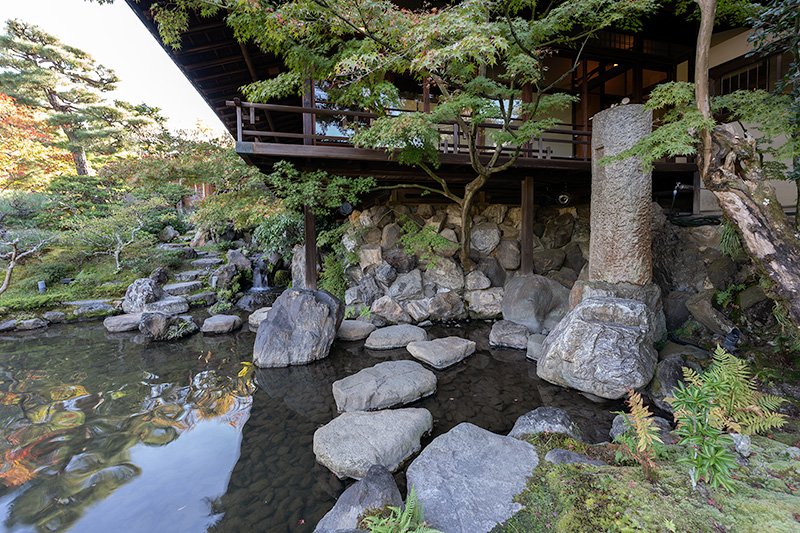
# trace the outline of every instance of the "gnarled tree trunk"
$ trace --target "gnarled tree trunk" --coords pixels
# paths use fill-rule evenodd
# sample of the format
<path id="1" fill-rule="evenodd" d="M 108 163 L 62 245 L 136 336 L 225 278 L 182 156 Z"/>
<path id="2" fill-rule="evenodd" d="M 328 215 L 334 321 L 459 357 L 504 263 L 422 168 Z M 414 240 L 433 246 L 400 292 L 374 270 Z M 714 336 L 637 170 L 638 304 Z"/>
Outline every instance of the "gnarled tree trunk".
<path id="1" fill-rule="evenodd" d="M 800 326 L 800 242 L 791 223 L 777 199 L 773 188 L 764 178 L 761 167 L 761 157 L 755 146 L 755 142 L 738 123 L 719 125 L 711 133 L 710 155 L 707 167 L 708 171 L 703 178 L 705 186 L 715 195 L 724 214 L 738 228 L 744 249 L 749 256 L 773 282 L 772 292 L 786 302 L 789 317 L 796 326 Z"/>

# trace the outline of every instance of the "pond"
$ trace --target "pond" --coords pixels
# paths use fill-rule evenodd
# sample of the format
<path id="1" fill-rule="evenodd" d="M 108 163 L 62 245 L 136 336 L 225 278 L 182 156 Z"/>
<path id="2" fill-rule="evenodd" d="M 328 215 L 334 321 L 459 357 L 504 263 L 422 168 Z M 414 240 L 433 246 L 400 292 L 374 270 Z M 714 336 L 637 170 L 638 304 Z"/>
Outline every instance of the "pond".
<path id="1" fill-rule="evenodd" d="M 405 350 L 367 351 L 361 343 L 337 343 L 327 359 L 302 367 L 256 370 L 240 363 L 252 361 L 253 332 L 218 336 L 196 335 L 176 342 L 144 343 L 135 334 L 109 334 L 100 323 L 83 323 L 0 337 L 0 520 L 10 532 L 45 531 L 109 532 L 123 528 L 128 532 L 176 531 L 181 532 L 223 531 L 310 532 L 348 485 L 315 462 L 312 450 L 313 431 L 337 416 L 331 383 L 383 360 L 412 359 Z M 478 351 L 459 365 L 436 372 L 439 382 L 436 394 L 413 404 L 431 410 L 435 430 L 422 444 L 466 420 L 496 433 L 508 433 L 517 417 L 544 404 L 566 409 L 591 441 L 606 440 L 617 404 L 598 406 L 572 391 L 538 380 L 534 365 L 520 351 L 488 348 L 489 324 L 474 322 L 428 328 L 431 339 L 456 334 L 477 341 Z M 402 469 L 395 476 L 402 491 L 406 482 Z"/>

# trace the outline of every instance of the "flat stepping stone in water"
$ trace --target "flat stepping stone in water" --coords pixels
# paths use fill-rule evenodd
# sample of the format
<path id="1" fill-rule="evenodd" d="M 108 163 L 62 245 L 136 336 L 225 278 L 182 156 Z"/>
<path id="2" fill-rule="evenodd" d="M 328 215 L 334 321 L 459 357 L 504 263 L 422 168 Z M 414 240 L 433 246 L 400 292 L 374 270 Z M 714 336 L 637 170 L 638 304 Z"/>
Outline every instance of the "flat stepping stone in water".
<path id="1" fill-rule="evenodd" d="M 500 320 L 494 324 L 490 333 L 489 344 L 495 346 L 527 350 L 528 339 L 530 332 L 526 326 L 507 320 Z"/>
<path id="2" fill-rule="evenodd" d="M 204 269 L 208 270 L 214 267 L 223 263 L 223 260 L 219 258 L 207 257 L 202 257 L 204 258 L 197 259 L 191 262 L 192 266 L 197 269 Z"/>
<path id="3" fill-rule="evenodd" d="M 405 324 L 380 328 L 372 332 L 368 337 L 364 345 L 368 349 L 382 350 L 406 347 L 410 342 L 427 340 L 427 334 L 424 329 L 416 326 Z"/>
<path id="4" fill-rule="evenodd" d="M 429 364 L 437 369 L 443 369 L 459 362 L 476 351 L 476 342 L 454 336 L 443 338 L 428 341 L 417 341 L 408 344 L 407 349 L 411 354 L 415 358 Z"/>
<path id="5" fill-rule="evenodd" d="M 242 321 L 238 316 L 232 315 L 214 315 L 204 320 L 201 330 L 204 333 L 222 334 L 231 332 L 241 327 Z"/>
<path id="6" fill-rule="evenodd" d="M 581 463 L 602 466 L 606 465 L 606 463 L 602 461 L 590 459 L 590 458 L 568 450 L 555 448 L 551 450 L 545 455 L 544 460 L 553 464 L 562 464 Z"/>
<path id="7" fill-rule="evenodd" d="M 317 461 L 341 478 L 348 477 L 360 479 L 365 476 L 372 465 L 379 464 L 394 472 L 404 460 L 419 450 L 421 437 L 432 429 L 433 419 L 428 409 L 414 408 L 401 409 L 370 412 L 351 412 L 342 414 L 315 432 L 313 438 L 313 450 Z"/>
<path id="8" fill-rule="evenodd" d="M 180 272 L 175 274 L 175 280 L 179 282 L 194 281 L 199 277 L 204 274 L 204 271 L 198 270 L 192 270 L 188 271 Z"/>
<path id="9" fill-rule="evenodd" d="M 413 486 L 424 510 L 425 516 L 431 527 L 449 533 L 482 533 L 491 531 L 496 525 L 503 522 L 523 508 L 520 504 L 514 502 L 514 497 L 525 489 L 527 480 L 539 461 L 535 448 L 528 443 L 492 433 L 469 423 L 461 423 L 450 431 L 434 439 L 411 464 L 407 471 L 408 488 Z"/>
<path id="10" fill-rule="evenodd" d="M 556 433 L 565 434 L 577 440 L 582 440 L 581 431 L 566 411 L 552 406 L 543 406 L 528 412 L 518 418 L 508 436 L 518 439 L 523 439 L 525 435 L 533 435 L 541 433 Z"/>
<path id="11" fill-rule="evenodd" d="M 344 341 L 358 341 L 367 338 L 372 332 L 376 330 L 376 326 L 369 322 L 358 320 L 343 320 L 341 325 L 337 332 L 337 338 Z"/>
<path id="12" fill-rule="evenodd" d="M 187 294 L 198 290 L 202 287 L 201 283 L 197 281 L 190 281 L 186 282 L 176 283 L 164 285 L 162 288 L 166 293 L 174 296 Z"/>
<path id="13" fill-rule="evenodd" d="M 382 409 L 409 403 L 435 393 L 437 380 L 435 375 L 418 363 L 411 361 L 388 361 L 362 370 L 355 374 L 334 382 L 332 388 L 338 411 L 366 411 Z"/>
<path id="14" fill-rule="evenodd" d="M 134 330 L 138 331 L 141 320 L 142 313 L 131 313 L 108 317 L 102 322 L 107 331 L 114 333 L 119 332 L 133 331 Z"/>
<path id="15" fill-rule="evenodd" d="M 170 296 L 144 305 L 144 312 L 159 312 L 169 314 L 178 314 L 187 312 L 189 308 L 189 304 L 185 298 L 178 296 Z"/>

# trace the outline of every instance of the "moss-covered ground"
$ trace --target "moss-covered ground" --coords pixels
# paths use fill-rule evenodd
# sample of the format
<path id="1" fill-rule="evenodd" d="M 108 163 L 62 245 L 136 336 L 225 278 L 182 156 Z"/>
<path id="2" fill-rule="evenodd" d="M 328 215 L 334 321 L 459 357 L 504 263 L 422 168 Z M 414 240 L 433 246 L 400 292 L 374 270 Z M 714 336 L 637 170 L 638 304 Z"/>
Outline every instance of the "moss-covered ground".
<path id="1" fill-rule="evenodd" d="M 608 462 L 609 466 L 594 466 L 581 464 L 553 465 L 542 460 L 525 490 L 516 499 L 524 508 L 506 522 L 493 529 L 494 533 L 553 532 L 629 532 L 642 531 L 665 532 L 800 532 L 800 462 L 781 452 L 788 445 L 800 445 L 797 421 L 770 437 L 753 436 L 751 457 L 740 459 L 740 467 L 735 471 L 734 492 L 712 488 L 701 482 L 694 491 L 691 486 L 688 466 L 675 461 L 686 451 L 680 446 L 668 446 L 658 461 L 657 482 L 649 483 L 638 465 L 615 461 L 615 445 L 588 445 L 560 435 L 540 435 L 529 440 L 538 449 L 541 459 L 551 448 L 565 448 Z"/>

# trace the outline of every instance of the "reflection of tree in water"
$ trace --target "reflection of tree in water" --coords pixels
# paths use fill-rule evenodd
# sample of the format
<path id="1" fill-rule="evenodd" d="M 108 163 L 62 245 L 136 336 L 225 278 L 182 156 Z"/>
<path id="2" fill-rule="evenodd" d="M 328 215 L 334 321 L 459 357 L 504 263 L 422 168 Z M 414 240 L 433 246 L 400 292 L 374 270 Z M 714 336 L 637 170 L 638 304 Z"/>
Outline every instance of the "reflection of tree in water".
<path id="1" fill-rule="evenodd" d="M 140 474 L 142 470 L 131 461 L 130 450 L 135 445 L 164 446 L 205 420 L 214 419 L 241 429 L 247 419 L 252 400 L 252 376 L 228 377 L 237 367 L 201 371 L 192 377 L 190 386 L 183 386 L 140 369 L 131 368 L 127 375 L 104 376 L 99 385 L 96 376 L 89 377 L 78 365 L 62 361 L 54 363 L 55 369 L 48 368 L 48 372 L 0 370 L 0 497 L 17 490 L 4 526 L 10 529 L 30 524 L 40 531 L 64 531 L 77 521 L 89 506 L 105 498 L 118 488 Z M 26 356 L 11 355 L 6 368 L 23 368 L 31 363 Z"/>

